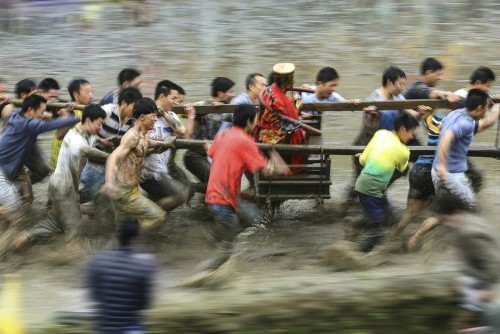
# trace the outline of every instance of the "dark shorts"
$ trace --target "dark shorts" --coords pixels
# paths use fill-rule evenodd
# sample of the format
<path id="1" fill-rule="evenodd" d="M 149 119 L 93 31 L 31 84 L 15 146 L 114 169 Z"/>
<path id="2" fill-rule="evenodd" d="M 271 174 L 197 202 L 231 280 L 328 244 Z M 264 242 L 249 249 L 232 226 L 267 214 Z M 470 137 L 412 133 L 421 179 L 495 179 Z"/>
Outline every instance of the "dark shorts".
<path id="1" fill-rule="evenodd" d="M 432 164 L 414 164 L 409 174 L 409 182 L 410 186 L 408 194 L 408 198 L 413 199 L 422 200 L 426 200 L 435 195 L 435 191 L 431 176 Z"/>

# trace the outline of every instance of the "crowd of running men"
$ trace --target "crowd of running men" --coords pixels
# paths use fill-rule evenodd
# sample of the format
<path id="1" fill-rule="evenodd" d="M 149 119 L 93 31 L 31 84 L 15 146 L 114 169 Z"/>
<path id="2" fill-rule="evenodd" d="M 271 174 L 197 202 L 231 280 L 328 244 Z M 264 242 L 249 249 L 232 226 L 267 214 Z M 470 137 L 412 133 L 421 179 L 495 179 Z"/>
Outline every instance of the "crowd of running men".
<path id="1" fill-rule="evenodd" d="M 49 176 L 47 212 L 35 226 L 18 234 L 8 245 L 12 250 L 34 240 L 64 234 L 70 244 L 81 234 L 83 214 L 104 224 L 130 217 L 138 219 L 143 234 L 154 233 L 165 224 L 168 212 L 189 201 L 195 192 L 205 193 L 205 201 L 213 219 L 206 227 L 206 237 L 216 245 L 217 253 L 203 264 L 203 269 L 216 269 L 230 258 L 235 237 L 259 218 L 259 211 L 254 202 L 240 198 L 252 198 L 254 187 L 253 172 L 290 175 L 300 173 L 300 169 L 289 169 L 288 164 L 299 165 L 308 157 L 304 155 L 280 155 L 274 151 L 264 155 L 254 142 L 300 144 L 307 143 L 307 134 L 295 123 L 283 123 L 282 116 L 295 120 L 322 113 L 314 111 L 300 114 L 289 92 L 293 89 L 295 65 L 288 63 L 275 64 L 269 78 L 257 73 L 249 74 L 245 82 L 245 91 L 235 97 L 234 82 L 227 77 L 217 77 L 211 83 L 211 98 L 192 104 L 184 104 L 186 93 L 180 85 L 168 80 L 158 81 L 152 100 L 140 92 L 141 73 L 133 68 L 123 69 L 118 76 L 118 88 L 109 92 L 95 105 L 90 81 L 75 79 L 67 86 L 71 100 L 61 109 L 47 108 L 47 102 L 59 101 L 60 85 L 52 78 L 45 78 L 37 84 L 28 78 L 15 84 L 15 96 L 23 100 L 21 107 L 14 106 L 5 92 L 6 82 L 0 82 L 0 106 L 2 126 L 0 145 L 0 206 L 3 221 L 11 222 L 22 216 L 26 205 L 30 205 L 34 197 L 32 185 Z M 499 107 L 492 104 L 488 91 L 496 78 L 492 70 L 481 66 L 471 74 L 468 86 L 453 92 L 435 89 L 444 72 L 444 66 L 433 57 L 422 61 L 419 78 L 406 88 L 406 73 L 394 65 L 384 70 L 380 86 L 365 101 L 379 101 L 413 99 L 443 99 L 454 108 L 447 114 L 434 114 L 431 108 L 424 106 L 407 110 L 380 110 L 372 106 L 364 109 L 360 132 L 354 140 L 354 145 L 366 145 L 366 150 L 354 157 L 354 177 L 343 207 L 358 199 L 364 210 L 368 231 L 359 243 L 360 252 L 369 252 L 384 238 L 388 226 L 395 223 L 385 193 L 392 181 L 408 172 L 409 151 L 405 144 L 420 145 L 414 130 L 421 122 L 428 131 L 428 145 L 436 145 L 436 155 L 419 157 L 409 173 L 410 185 L 406 210 L 401 219 L 387 234 L 392 237 L 400 233 L 415 215 L 431 204 L 433 197 L 453 195 L 470 211 L 476 208 L 475 196 L 482 178 L 466 155 L 475 134 L 491 126 L 498 119 Z M 336 90 L 340 76 L 333 67 L 325 67 L 318 72 L 314 85 L 305 86 L 314 91 L 300 96 L 303 103 L 340 102 L 346 101 Z M 188 149 L 183 156 L 184 167 L 199 181 L 195 183 L 176 162 L 175 138 L 204 140 L 206 145 Z M 233 113 L 196 115 L 196 105 L 237 104 Z M 46 158 L 37 143 L 37 135 L 54 130 L 51 159 Z M 413 249 L 421 235 L 440 223 L 440 218 L 432 217 L 425 221 L 408 242 Z M 251 187 L 242 192 L 240 188 L 243 174 L 247 177 Z M 184 105 L 184 119 L 180 118 L 171 108 Z M 88 105 L 83 111 L 73 110 L 76 104 Z"/>

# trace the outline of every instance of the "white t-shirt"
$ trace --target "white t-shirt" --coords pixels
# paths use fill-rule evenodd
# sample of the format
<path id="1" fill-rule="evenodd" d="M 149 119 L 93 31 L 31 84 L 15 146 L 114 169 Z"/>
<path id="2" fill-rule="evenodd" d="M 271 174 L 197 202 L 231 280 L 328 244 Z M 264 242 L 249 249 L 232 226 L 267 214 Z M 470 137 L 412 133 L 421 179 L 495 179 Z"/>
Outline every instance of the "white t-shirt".
<path id="1" fill-rule="evenodd" d="M 69 130 L 63 139 L 59 153 L 56 167 L 50 178 L 49 183 L 56 188 L 61 190 L 73 188 L 77 193 L 80 180 L 80 176 L 87 159 L 86 155 L 82 153 L 82 148 L 95 146 L 96 140 L 95 136 L 91 136 L 79 131 L 75 128 Z"/>
<path id="2" fill-rule="evenodd" d="M 168 174 L 168 163 L 171 152 L 171 148 L 165 151 L 165 152 L 157 154 L 151 154 L 145 157 L 144 166 L 141 173 L 141 181 L 148 180 L 152 178 L 158 179 L 158 175 L 163 174 L 163 173 Z M 149 139 L 156 140 L 163 140 L 168 137 L 174 136 L 174 131 L 172 128 L 163 117 L 159 117 L 157 121 L 155 122 L 154 129 L 150 130 L 147 135 Z M 177 115 L 170 111 L 166 113 L 180 122 L 181 122 Z"/>

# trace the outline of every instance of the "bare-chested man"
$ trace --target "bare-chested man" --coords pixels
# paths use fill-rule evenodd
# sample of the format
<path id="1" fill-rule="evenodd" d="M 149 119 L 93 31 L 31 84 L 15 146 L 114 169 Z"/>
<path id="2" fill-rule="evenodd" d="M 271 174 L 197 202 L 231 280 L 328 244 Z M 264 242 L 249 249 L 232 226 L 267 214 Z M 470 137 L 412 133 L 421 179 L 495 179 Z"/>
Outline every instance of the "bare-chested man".
<path id="1" fill-rule="evenodd" d="M 143 231 L 151 231 L 162 226 L 166 219 L 166 212 L 152 201 L 140 194 L 138 186 L 140 178 L 140 173 L 144 163 L 145 156 L 150 153 L 159 153 L 173 146 L 172 142 L 151 141 L 147 137 L 147 132 L 155 126 L 157 107 L 154 101 L 148 98 L 142 98 L 135 103 L 133 113 L 136 123 L 123 137 L 120 144 L 108 158 L 105 170 L 105 183 L 101 190 L 110 195 L 117 211 L 118 216 L 130 216 L 138 219 Z"/>

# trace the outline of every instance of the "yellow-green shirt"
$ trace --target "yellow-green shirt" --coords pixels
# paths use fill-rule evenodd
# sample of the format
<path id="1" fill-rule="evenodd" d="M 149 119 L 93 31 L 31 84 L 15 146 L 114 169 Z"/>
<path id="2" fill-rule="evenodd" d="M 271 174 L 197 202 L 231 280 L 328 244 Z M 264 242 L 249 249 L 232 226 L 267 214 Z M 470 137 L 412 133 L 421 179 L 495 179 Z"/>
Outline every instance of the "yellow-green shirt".
<path id="1" fill-rule="evenodd" d="M 62 142 L 64 138 L 60 139 L 57 138 L 57 130 L 54 134 L 53 138 L 51 155 L 50 164 L 51 169 L 52 173 L 55 170 L 57 163 L 59 152 L 61 148 Z M 74 110 L 74 113 L 76 117 L 82 118 L 82 111 L 80 110 Z M 72 128 L 74 128 L 75 124 Z"/>
<path id="2" fill-rule="evenodd" d="M 360 157 L 360 164 L 364 166 L 362 171 L 356 182 L 355 190 L 363 194 L 379 198 L 383 197 L 393 174 L 396 168 L 401 172 L 405 170 L 408 164 L 410 153 L 409 149 L 400 140 L 394 132 L 386 130 L 378 130 L 375 134 L 365 149 Z"/>

